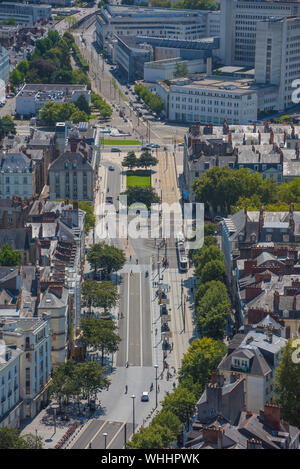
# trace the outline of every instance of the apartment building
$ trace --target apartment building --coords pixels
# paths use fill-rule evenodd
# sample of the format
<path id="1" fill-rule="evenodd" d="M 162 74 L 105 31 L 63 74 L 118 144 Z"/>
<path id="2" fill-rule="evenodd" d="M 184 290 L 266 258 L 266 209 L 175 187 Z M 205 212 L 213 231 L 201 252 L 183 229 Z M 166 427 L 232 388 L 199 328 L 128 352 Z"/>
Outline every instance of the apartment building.
<path id="1" fill-rule="evenodd" d="M 7 84 L 9 80 L 10 70 L 9 52 L 4 48 L 5 47 L 0 46 L 0 80 L 2 80 Z"/>
<path id="2" fill-rule="evenodd" d="M 27 199 L 35 195 L 36 191 L 35 170 L 35 166 L 32 160 L 22 152 L 11 152 L 13 151 L 3 154 L 0 163 L 0 196 L 10 198 L 14 196 L 14 195 L 19 196 L 23 199 Z"/>
<path id="3" fill-rule="evenodd" d="M 21 418 L 32 418 L 41 410 L 43 403 L 47 401 L 47 387 L 49 382 L 51 369 L 51 338 L 49 321 L 41 318 L 31 317 L 26 317 L 12 320 L 8 319 L 2 319 L 0 323 L 0 332 L 2 336 L 2 340 L 8 345 L 15 345 L 24 352 L 20 356 L 20 397 L 23 401 L 23 405 Z"/>
<path id="4" fill-rule="evenodd" d="M 221 25 L 220 26 L 220 35 L 221 41 L 220 52 L 221 60 L 227 65 L 245 65 L 254 66 L 255 62 L 255 53 L 261 45 L 256 42 L 256 33 L 257 23 L 262 20 L 265 20 L 271 17 L 279 18 L 295 16 L 300 16 L 300 2 L 296 1 L 283 0 L 279 1 L 255 0 L 220 0 L 221 5 L 220 10 Z"/>
<path id="5" fill-rule="evenodd" d="M 0 4 L 0 21 L 3 21 L 13 17 L 18 24 L 26 24 L 31 25 L 35 24 L 38 20 L 48 20 L 51 16 L 51 6 L 45 5 L 37 5 L 18 3 L 4 2 Z"/>
<path id="6" fill-rule="evenodd" d="M 96 18 L 96 32 L 97 42 L 100 48 L 107 48 L 109 43 L 112 41 L 115 35 L 126 36 L 144 36 L 161 37 L 173 39 L 192 40 L 196 40 L 219 32 L 218 27 L 219 12 L 209 12 L 197 10 L 189 10 L 169 9 L 118 5 L 104 5 Z"/>
<path id="7" fill-rule="evenodd" d="M 0 427 L 6 427 L 19 428 L 20 424 L 22 403 L 20 396 L 20 361 L 23 351 L 15 345 L 8 346 L 4 346 L 4 342 L 0 344 L 1 351 L 0 356 Z"/>

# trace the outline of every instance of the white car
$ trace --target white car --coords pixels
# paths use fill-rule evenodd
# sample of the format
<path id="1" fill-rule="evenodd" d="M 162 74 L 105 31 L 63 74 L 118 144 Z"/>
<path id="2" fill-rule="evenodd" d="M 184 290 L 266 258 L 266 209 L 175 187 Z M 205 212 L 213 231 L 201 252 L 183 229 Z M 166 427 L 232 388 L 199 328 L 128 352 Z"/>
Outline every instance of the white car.
<path id="1" fill-rule="evenodd" d="M 141 401 L 144 402 L 150 401 L 149 400 L 149 392 L 143 392 L 141 397 Z"/>

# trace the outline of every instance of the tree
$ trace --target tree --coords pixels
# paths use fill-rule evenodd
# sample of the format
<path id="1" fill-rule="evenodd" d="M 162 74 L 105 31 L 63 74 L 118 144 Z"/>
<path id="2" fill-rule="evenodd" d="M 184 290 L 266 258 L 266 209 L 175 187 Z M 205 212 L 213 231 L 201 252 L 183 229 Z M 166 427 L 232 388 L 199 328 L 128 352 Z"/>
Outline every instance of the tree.
<path id="1" fill-rule="evenodd" d="M 112 308 L 112 307 L 116 305 L 119 298 L 117 287 L 110 282 L 106 281 L 99 284 L 95 281 L 89 279 L 83 283 L 82 287 L 82 291 L 84 299 L 85 304 L 90 308 L 90 312 L 92 306 L 97 307 L 103 307 L 105 312 Z"/>
<path id="2" fill-rule="evenodd" d="M 208 282 L 212 280 L 217 280 L 224 281 L 225 277 L 225 269 L 224 262 L 220 260 L 212 260 L 205 264 L 203 268 L 199 274 L 199 281 L 203 283 Z"/>
<path id="3" fill-rule="evenodd" d="M 6 115 L 5 117 L 1 118 L 0 119 L 0 139 L 9 134 L 16 134 L 16 129 L 15 124 L 11 115 Z"/>
<path id="4" fill-rule="evenodd" d="M 180 436 L 181 432 L 181 423 L 178 417 L 169 410 L 167 409 L 163 409 L 163 410 L 159 412 L 159 414 L 154 417 L 151 423 L 151 424 L 156 425 L 158 425 L 164 428 L 168 428 L 171 433 L 171 437 L 170 441 L 167 442 L 170 443 Z"/>
<path id="5" fill-rule="evenodd" d="M 81 390 L 81 392 L 87 399 L 89 404 L 92 397 L 96 397 L 97 393 L 103 389 L 107 389 L 110 384 L 110 380 L 103 375 L 103 370 L 99 363 L 95 361 L 86 362 L 78 363 L 77 364 L 74 370 L 74 379 L 78 384 Z"/>
<path id="6" fill-rule="evenodd" d="M 217 225 L 215 223 L 207 222 L 209 223 L 205 223 L 204 228 L 204 235 L 207 236 L 214 235 L 217 229 Z"/>
<path id="7" fill-rule="evenodd" d="M 104 356 L 107 353 L 112 353 L 118 351 L 118 345 L 121 340 L 119 336 L 115 331 L 116 327 L 113 321 L 99 319 L 89 318 L 84 318 L 81 324 L 83 331 L 83 340 L 86 347 L 91 347 L 95 350 L 101 350 L 102 358 L 102 364 L 103 366 Z"/>
<path id="8" fill-rule="evenodd" d="M 155 166 L 158 164 L 158 160 L 156 157 L 152 156 L 151 152 L 148 150 L 143 152 L 138 160 L 138 166 L 141 167 L 147 168 L 151 166 Z"/>
<path id="9" fill-rule="evenodd" d="M 84 112 L 88 115 L 90 115 L 91 111 L 90 112 L 90 107 L 86 98 L 84 95 L 80 95 L 74 102 L 75 106 L 80 110 Z"/>
<path id="10" fill-rule="evenodd" d="M 286 345 L 282 350 L 282 355 L 275 372 L 275 387 L 276 399 L 280 405 L 281 413 L 282 418 L 291 424 L 300 428 L 300 368 L 298 360 L 299 360 L 299 351 L 297 352 L 293 345 L 292 341 L 289 340 Z M 294 352 L 296 356 L 292 356 Z"/>
<path id="11" fill-rule="evenodd" d="M 10 73 L 9 80 L 10 82 L 13 87 L 19 86 L 24 80 L 24 75 L 16 68 Z"/>
<path id="12" fill-rule="evenodd" d="M 86 122 L 88 121 L 88 116 L 85 112 L 78 110 L 80 109 L 75 109 L 73 113 L 71 114 L 70 119 L 73 123 Z"/>
<path id="13" fill-rule="evenodd" d="M 87 259 L 90 264 L 95 271 L 96 272 L 101 266 L 106 274 L 110 274 L 119 270 L 122 268 L 126 261 L 126 257 L 124 251 L 113 246 L 109 246 L 103 242 L 94 244 L 87 255 Z"/>
<path id="14" fill-rule="evenodd" d="M 131 151 L 127 153 L 127 154 L 124 158 L 121 164 L 122 164 L 122 166 L 132 170 L 134 168 L 138 166 L 139 160 L 138 160 L 134 151 Z"/>
<path id="15" fill-rule="evenodd" d="M 195 405 L 197 400 L 194 394 L 188 389 L 182 386 L 175 388 L 173 393 L 168 393 L 162 402 L 163 411 L 168 410 L 177 416 L 182 424 L 188 427 L 190 419 L 194 414 L 196 409 Z"/>
<path id="16" fill-rule="evenodd" d="M 87 234 L 89 233 L 91 229 L 95 227 L 96 218 L 94 214 L 94 208 L 92 204 L 86 201 L 81 201 L 78 203 L 78 207 L 85 212 L 85 233 Z"/>
<path id="17" fill-rule="evenodd" d="M 5 243 L 0 249 L 0 265 L 3 266 L 15 266 L 20 264 L 21 258 L 21 254 L 14 250 L 12 246 L 7 243 Z"/>
<path id="18" fill-rule="evenodd" d="M 209 337 L 216 340 L 223 340 L 225 333 L 225 329 L 229 316 L 227 308 L 225 304 L 220 304 L 218 307 L 212 308 L 203 315 L 199 315 L 197 319 L 197 324 L 202 336 Z"/>
<path id="19" fill-rule="evenodd" d="M 177 62 L 175 67 L 174 76 L 176 78 L 182 77 L 186 77 L 188 74 L 188 67 L 186 62 L 181 62 L 183 63 Z"/>
<path id="20" fill-rule="evenodd" d="M 143 427 L 136 433 L 132 436 L 131 441 L 126 443 L 126 448 L 131 449 L 163 449 L 164 447 L 163 437 L 162 430 L 161 426 L 159 432 L 157 426 L 150 426 L 148 427 Z"/>
<path id="21" fill-rule="evenodd" d="M 159 203 L 160 202 L 160 198 L 159 197 L 153 188 L 153 187 L 130 186 L 123 194 L 128 196 L 127 197 L 127 203 L 129 206 L 135 203 L 140 203 L 146 205 L 148 209 L 150 208 L 151 204 Z"/>
<path id="22" fill-rule="evenodd" d="M 205 265 L 209 262 L 218 260 L 223 261 L 224 256 L 223 254 L 217 246 L 211 245 L 213 246 L 202 247 L 204 248 L 200 249 L 198 253 L 193 256 L 193 261 L 196 267 L 196 276 L 199 277 L 201 276 L 201 272 Z"/>
<path id="23" fill-rule="evenodd" d="M 204 390 L 206 385 L 209 381 L 212 373 L 217 367 L 220 361 L 226 352 L 226 346 L 221 341 L 213 340 L 212 338 L 204 337 L 201 339 L 194 340 L 189 347 L 188 351 L 183 357 L 179 374 L 179 382 L 184 386 L 191 377 L 192 388 L 197 398 L 199 398 Z"/>
<path id="24" fill-rule="evenodd" d="M 20 430 L 14 428 L 2 427 L 0 429 L 0 450 L 9 449 L 43 449 L 43 441 L 41 437 L 37 435 L 27 434 L 20 437 Z"/>

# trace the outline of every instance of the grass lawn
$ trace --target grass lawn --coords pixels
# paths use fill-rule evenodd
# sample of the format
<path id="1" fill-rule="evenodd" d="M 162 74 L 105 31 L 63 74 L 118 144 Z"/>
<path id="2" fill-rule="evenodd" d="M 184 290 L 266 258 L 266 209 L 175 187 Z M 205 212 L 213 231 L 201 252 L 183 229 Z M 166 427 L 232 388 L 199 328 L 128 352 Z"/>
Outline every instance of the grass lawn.
<path id="1" fill-rule="evenodd" d="M 130 171 L 126 178 L 127 188 L 133 186 L 145 187 L 149 187 L 151 184 L 151 175 L 150 171 L 143 171 L 143 172 L 142 176 L 138 171 Z"/>
<path id="2" fill-rule="evenodd" d="M 128 140 L 110 139 L 101 139 L 101 144 L 108 145 L 117 145 L 115 146 L 124 145 L 141 145 L 141 142 L 137 140 Z"/>

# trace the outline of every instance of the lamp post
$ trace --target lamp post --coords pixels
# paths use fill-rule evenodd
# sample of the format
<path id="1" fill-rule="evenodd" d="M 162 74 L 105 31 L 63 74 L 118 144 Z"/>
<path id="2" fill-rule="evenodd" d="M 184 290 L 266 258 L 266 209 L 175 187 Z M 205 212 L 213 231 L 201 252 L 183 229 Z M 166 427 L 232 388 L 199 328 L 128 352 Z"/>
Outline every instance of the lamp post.
<path id="1" fill-rule="evenodd" d="M 137 396 L 133 395 L 130 397 L 132 398 L 133 406 L 133 433 L 135 433 L 135 397 Z"/>
<path id="2" fill-rule="evenodd" d="M 103 433 L 104 439 L 104 449 L 108 448 L 107 447 L 107 435 L 109 435 L 105 432 Z"/>
<path id="3" fill-rule="evenodd" d="M 155 408 L 157 408 L 158 404 L 158 387 L 157 383 L 158 375 L 157 377 L 158 369 L 158 365 L 154 365 L 155 370 L 156 374 L 155 381 L 156 379 L 156 404 Z"/>

